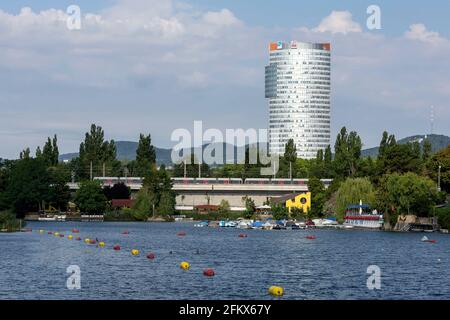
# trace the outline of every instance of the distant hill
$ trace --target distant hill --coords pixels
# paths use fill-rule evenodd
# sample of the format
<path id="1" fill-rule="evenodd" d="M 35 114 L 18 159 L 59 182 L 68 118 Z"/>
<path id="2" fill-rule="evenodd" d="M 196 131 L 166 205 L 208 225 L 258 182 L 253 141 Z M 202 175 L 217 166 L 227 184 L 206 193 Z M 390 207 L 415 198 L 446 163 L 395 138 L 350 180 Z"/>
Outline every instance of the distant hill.
<path id="1" fill-rule="evenodd" d="M 128 141 L 116 141 L 117 159 L 120 160 L 134 160 L 136 155 L 136 150 L 138 146 L 138 142 Z M 156 160 L 159 165 L 163 164 L 167 166 L 172 165 L 171 154 L 172 150 L 168 149 L 155 147 L 156 156 Z M 59 156 L 60 161 L 69 160 L 78 157 L 78 153 L 67 153 Z M 219 148 L 222 147 L 222 152 L 225 159 L 232 158 L 227 156 L 226 150 L 228 145 L 224 143 L 221 143 L 213 147 Z M 238 150 L 244 150 L 245 147 L 238 147 L 234 146 L 234 161 L 237 158 Z M 203 150 L 208 146 L 203 144 L 202 148 Z M 268 148 L 265 146 L 266 150 Z"/>
<path id="2" fill-rule="evenodd" d="M 433 135 L 417 135 L 404 138 L 397 141 L 397 143 L 402 144 L 410 143 L 418 141 L 421 147 L 423 147 L 423 142 L 426 136 L 431 143 L 432 151 L 433 153 L 447 147 L 450 143 L 450 137 L 443 135 L 431 134 Z M 378 156 L 378 147 L 368 149 L 362 150 L 362 156 L 367 157 L 369 156 L 373 158 Z"/>
<path id="3" fill-rule="evenodd" d="M 116 141 L 117 157 L 120 160 L 134 160 L 138 143 L 131 141 Z M 438 151 L 446 147 L 450 144 L 450 137 L 443 135 L 427 135 L 432 147 L 432 152 Z M 161 148 L 155 147 L 156 155 L 156 160 L 159 165 L 164 164 L 167 166 L 172 164 L 171 157 L 171 149 Z M 398 143 L 403 144 L 415 141 L 419 141 L 422 147 L 425 135 L 416 135 L 399 140 Z M 367 157 L 367 156 L 376 157 L 378 154 L 378 147 L 362 150 L 362 156 Z M 60 155 L 60 161 L 69 160 L 78 156 L 78 153 L 68 153 Z M 245 147 L 234 147 L 234 157 L 235 161 L 238 149 L 242 149 Z M 225 158 L 228 159 L 226 155 L 226 144 L 222 144 L 223 152 Z M 207 146 L 204 144 L 203 149 Z M 263 147 L 267 149 L 267 146 Z"/>
<path id="4" fill-rule="evenodd" d="M 135 160 L 136 150 L 138 146 L 138 142 L 128 141 L 115 141 L 117 153 L 117 160 Z M 158 164 L 163 164 L 167 165 L 171 164 L 171 149 L 168 149 L 155 147 L 156 157 Z M 74 159 L 72 158 L 78 157 L 78 153 L 66 153 L 59 156 L 60 161 L 69 160 Z"/>

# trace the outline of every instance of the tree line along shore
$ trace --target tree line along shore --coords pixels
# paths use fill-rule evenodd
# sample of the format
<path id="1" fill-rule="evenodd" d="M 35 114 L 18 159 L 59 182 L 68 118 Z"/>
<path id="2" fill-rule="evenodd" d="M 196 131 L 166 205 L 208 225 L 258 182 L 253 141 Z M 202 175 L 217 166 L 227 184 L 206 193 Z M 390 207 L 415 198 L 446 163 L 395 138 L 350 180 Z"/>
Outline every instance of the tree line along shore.
<path id="1" fill-rule="evenodd" d="M 0 159 L 0 229 L 10 231 L 20 228 L 20 220 L 29 212 L 44 212 L 50 209 L 63 212 L 78 212 L 90 214 L 104 214 L 106 220 L 147 221 L 150 217 L 170 221 L 175 213 L 175 193 L 172 189 L 171 177 L 198 177 L 199 168 L 203 177 L 245 178 L 259 178 L 262 165 L 249 163 L 249 147 L 246 151 L 245 163 L 211 167 L 206 164 L 187 164 L 179 163 L 167 168 L 163 165 L 158 166 L 150 134 L 140 134 L 135 160 L 119 161 L 116 156 L 115 140 L 105 141 L 103 129 L 93 123 L 79 147 L 79 156 L 67 162 L 60 162 L 57 136 L 49 137 L 45 143 L 32 154 L 29 148 L 24 149 L 17 160 Z M 324 150 L 318 151 L 316 158 L 308 160 L 297 158 L 297 152 L 292 139 L 286 144 L 284 153 L 280 158 L 280 168 L 275 177 L 282 178 L 309 178 L 308 188 L 311 193 L 311 207 L 308 212 L 290 211 L 278 204 L 268 203 L 275 218 L 319 218 L 330 215 L 342 221 L 347 204 L 357 203 L 361 200 L 384 214 L 387 227 L 394 225 L 399 215 L 413 214 L 419 217 L 436 216 L 442 228 L 450 229 L 450 207 L 446 206 L 448 193 L 450 189 L 450 145 L 432 154 L 430 142 L 425 139 L 421 145 L 418 141 L 405 144 L 397 143 L 395 136 L 386 132 L 382 133 L 377 157 L 361 157 L 362 141 L 358 134 L 343 127 L 337 135 L 333 150 L 330 145 Z M 120 184 L 105 188 L 92 178 L 98 176 L 124 177 L 128 176 L 143 177 L 143 187 L 133 198 L 133 205 L 129 208 L 116 209 L 111 206 L 111 199 L 128 199 L 132 196 L 128 187 Z M 201 216 L 193 211 L 187 215 L 196 218 L 206 217 L 213 220 L 255 217 L 257 213 L 252 199 L 247 197 L 244 201 L 246 210 L 240 213 L 232 212 L 226 201 L 222 201 L 218 210 Z M 70 193 L 67 182 L 80 182 L 80 188 L 74 193 Z M 325 178 L 334 179 L 329 188 L 325 188 L 320 179 Z"/>

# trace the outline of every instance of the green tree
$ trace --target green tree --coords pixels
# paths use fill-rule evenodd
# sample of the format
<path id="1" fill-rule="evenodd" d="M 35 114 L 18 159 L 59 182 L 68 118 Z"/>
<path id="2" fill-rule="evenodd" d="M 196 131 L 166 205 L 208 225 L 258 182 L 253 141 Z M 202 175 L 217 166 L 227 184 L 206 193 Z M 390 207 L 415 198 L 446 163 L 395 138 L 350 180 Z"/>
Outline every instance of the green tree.
<path id="1" fill-rule="evenodd" d="M 424 162 L 428 161 L 430 158 L 432 154 L 432 147 L 430 142 L 428 138 L 425 138 L 423 144 L 423 149 L 422 158 Z"/>
<path id="2" fill-rule="evenodd" d="M 289 213 L 288 209 L 284 206 L 282 204 L 278 203 L 279 204 L 273 204 L 271 209 L 273 217 L 276 220 L 281 220 L 288 219 L 289 215 Z"/>
<path id="3" fill-rule="evenodd" d="M 247 196 L 245 198 L 244 196 L 245 208 L 245 212 L 244 214 L 245 218 L 250 219 L 254 214 L 256 210 L 256 208 L 255 203 L 253 199 Z"/>
<path id="4" fill-rule="evenodd" d="M 321 180 L 315 177 L 311 177 L 308 181 L 308 189 L 310 193 L 311 191 L 311 202 L 310 215 L 314 217 L 320 217 L 324 214 L 322 214 L 324 205 L 326 200 L 326 195 L 325 188 Z"/>
<path id="5" fill-rule="evenodd" d="M 293 139 L 289 139 L 285 146 L 284 158 L 289 164 L 289 179 L 291 179 L 293 178 L 292 169 L 292 164 L 295 163 L 295 162 L 297 158 L 297 152 L 295 144 Z"/>
<path id="6" fill-rule="evenodd" d="M 47 169 L 49 176 L 49 188 L 47 197 L 45 199 L 48 203 L 62 211 L 66 211 L 68 203 L 71 197 L 70 188 L 66 185 L 70 180 L 70 175 L 63 164 L 57 165 Z"/>
<path id="7" fill-rule="evenodd" d="M 335 170 L 336 174 L 340 177 L 351 177 L 356 174 L 358 161 L 361 155 L 362 142 L 360 138 L 357 133 L 353 131 L 348 134 L 346 127 L 343 127 L 337 136 L 335 144 L 335 157 L 334 162 Z"/>
<path id="8" fill-rule="evenodd" d="M 130 199 L 131 193 L 131 191 L 129 187 L 122 182 L 120 182 L 115 184 L 111 187 L 107 186 L 104 188 L 104 192 L 105 196 L 108 200 L 117 199 Z"/>
<path id="9" fill-rule="evenodd" d="M 80 187 L 77 191 L 75 197 L 75 203 L 81 212 L 91 214 L 103 214 L 106 209 L 106 198 L 103 192 L 100 182 L 94 180 L 92 181 L 85 181 L 81 183 Z"/>
<path id="10" fill-rule="evenodd" d="M 57 144 L 57 137 L 55 134 L 52 140 L 49 136 L 44 146 L 41 153 L 39 154 L 40 149 L 39 148 L 36 152 L 36 156 L 37 158 L 42 157 L 43 160 L 47 167 L 56 166 L 58 166 L 57 165 L 59 161 L 59 150 Z"/>
<path id="11" fill-rule="evenodd" d="M 230 211 L 230 205 L 228 201 L 224 199 L 222 201 L 221 199 L 221 203 L 220 201 L 218 212 L 222 214 L 227 213 Z"/>
<path id="12" fill-rule="evenodd" d="M 30 150 L 28 147 L 26 148 L 22 151 L 20 153 L 19 157 L 21 160 L 24 159 L 29 159 L 31 157 L 30 154 Z"/>
<path id="13" fill-rule="evenodd" d="M 156 196 L 152 191 L 146 187 L 142 187 L 139 191 L 136 196 L 133 207 L 133 216 L 135 220 L 142 221 L 146 221 L 152 214 L 153 216 L 153 211 L 156 206 Z"/>
<path id="14" fill-rule="evenodd" d="M 304 213 L 302 208 L 293 207 L 292 209 L 291 207 L 290 218 L 296 220 L 303 217 L 304 215 Z"/>
<path id="15" fill-rule="evenodd" d="M 160 196 L 158 205 L 157 209 L 158 215 L 164 216 L 166 217 L 174 214 L 176 202 L 172 192 L 168 191 L 163 191 Z"/>
<path id="16" fill-rule="evenodd" d="M 150 167 L 156 165 L 156 155 L 155 150 L 151 142 L 151 136 L 150 134 L 146 136 L 144 134 L 140 134 L 139 143 L 136 152 L 136 174 L 140 177 L 144 177 L 147 170 L 150 170 Z"/>
<path id="17" fill-rule="evenodd" d="M 26 157 L 22 159 L 15 161 L 12 167 L 11 175 L 7 186 L 6 193 L 7 202 L 11 205 L 14 212 L 21 218 L 28 212 L 34 212 L 39 211 L 43 200 L 47 199 L 49 192 L 50 178 L 44 162 L 40 159 L 29 158 Z"/>
<path id="18" fill-rule="evenodd" d="M 80 144 L 79 155 L 79 173 L 82 179 L 86 179 L 90 177 L 91 164 L 92 168 L 93 177 L 103 175 L 103 168 L 110 173 L 117 171 L 116 150 L 114 139 L 108 142 L 104 140 L 104 130 L 99 126 L 92 124 L 89 132 L 85 133 L 85 140 Z"/>
<path id="19" fill-rule="evenodd" d="M 450 194 L 450 145 L 433 155 L 430 160 L 427 164 L 427 169 L 429 173 L 431 179 L 437 183 L 438 179 L 439 172 L 440 170 L 440 181 L 441 189 L 446 192 Z"/>
<path id="20" fill-rule="evenodd" d="M 378 195 L 378 202 L 387 208 L 392 207 L 397 214 L 414 214 L 420 216 L 428 216 L 432 207 L 436 204 L 438 194 L 435 183 L 426 177 L 423 177 L 411 172 L 404 174 L 400 174 L 396 173 L 386 176 L 384 180 L 384 185 L 380 188 L 385 192 L 380 192 Z"/>
<path id="21" fill-rule="evenodd" d="M 372 184 L 368 178 L 347 178 L 340 186 L 337 192 L 336 197 L 336 206 L 335 210 L 337 218 L 342 221 L 345 215 L 346 209 L 348 205 L 354 204 L 358 204 L 360 200 L 364 203 L 374 207 L 376 201 L 376 197 L 375 190 Z"/>

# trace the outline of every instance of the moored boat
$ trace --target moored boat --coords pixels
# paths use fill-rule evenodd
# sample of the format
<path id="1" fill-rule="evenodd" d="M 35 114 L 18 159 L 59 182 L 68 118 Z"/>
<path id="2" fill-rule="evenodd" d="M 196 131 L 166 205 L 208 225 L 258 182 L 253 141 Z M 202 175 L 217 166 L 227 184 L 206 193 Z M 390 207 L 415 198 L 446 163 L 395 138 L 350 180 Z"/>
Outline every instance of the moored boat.
<path id="1" fill-rule="evenodd" d="M 379 214 L 376 210 L 371 211 L 370 206 L 366 204 L 362 204 L 361 200 L 359 205 L 350 205 L 347 207 L 345 219 L 343 226 L 348 229 L 349 228 L 372 229 L 374 230 L 382 228 L 384 223 L 383 216 Z"/>

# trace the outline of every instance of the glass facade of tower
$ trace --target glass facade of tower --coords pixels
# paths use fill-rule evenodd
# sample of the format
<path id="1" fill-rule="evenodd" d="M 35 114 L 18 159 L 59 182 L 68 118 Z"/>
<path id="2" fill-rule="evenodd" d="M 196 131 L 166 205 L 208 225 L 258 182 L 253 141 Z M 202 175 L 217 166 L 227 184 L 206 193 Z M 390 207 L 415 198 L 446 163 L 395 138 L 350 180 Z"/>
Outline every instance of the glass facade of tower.
<path id="1" fill-rule="evenodd" d="M 269 106 L 269 149 L 271 154 L 283 154 L 286 142 L 292 138 L 296 146 L 298 157 L 308 159 L 316 157 L 317 151 L 326 148 L 330 143 L 330 75 L 331 47 L 329 43 L 314 44 L 291 41 L 290 43 L 282 42 L 275 42 L 269 44 L 270 60 L 269 64 L 265 69 L 265 96 L 268 100 Z"/>

